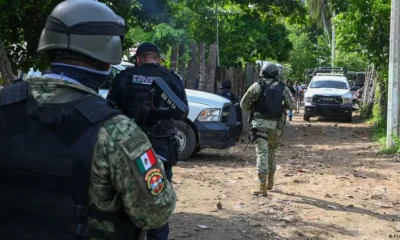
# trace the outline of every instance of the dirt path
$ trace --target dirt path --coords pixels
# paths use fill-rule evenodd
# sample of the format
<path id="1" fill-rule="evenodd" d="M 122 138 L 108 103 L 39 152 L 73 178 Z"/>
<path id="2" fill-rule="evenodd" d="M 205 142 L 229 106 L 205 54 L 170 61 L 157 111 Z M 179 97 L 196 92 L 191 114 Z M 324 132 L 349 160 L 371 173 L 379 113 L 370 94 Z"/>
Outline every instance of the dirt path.
<path id="1" fill-rule="evenodd" d="M 379 147 L 369 137 L 370 126 L 363 124 L 356 116 L 353 124 L 323 120 L 307 123 L 302 121 L 302 115 L 297 115 L 287 128 L 278 154 L 279 166 L 276 175 L 276 187 L 267 198 L 250 196 L 249 190 L 256 185 L 255 155 L 254 146 L 250 145 L 246 152 L 243 152 L 244 143 L 239 144 L 234 148 L 222 151 L 208 150 L 199 153 L 187 162 L 181 162 L 175 169 L 174 181 L 179 199 L 176 212 L 170 222 L 171 230 L 170 239 L 211 240 L 258 239 L 374 239 L 400 239 L 400 162 L 399 158 L 375 156 Z M 219 201 L 222 206 L 221 210 L 216 207 Z"/>

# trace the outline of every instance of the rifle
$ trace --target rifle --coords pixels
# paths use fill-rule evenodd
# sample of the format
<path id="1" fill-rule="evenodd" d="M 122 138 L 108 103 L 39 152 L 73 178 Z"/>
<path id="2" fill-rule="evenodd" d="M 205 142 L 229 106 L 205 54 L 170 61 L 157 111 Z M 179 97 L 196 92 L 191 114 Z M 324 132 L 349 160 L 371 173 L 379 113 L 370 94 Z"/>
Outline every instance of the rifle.
<path id="1" fill-rule="evenodd" d="M 247 148 L 251 140 L 253 143 L 256 139 L 256 134 L 255 129 L 251 127 L 251 124 L 254 119 L 254 109 L 253 105 L 252 105 L 250 114 L 248 120 L 250 129 L 248 137 L 248 140 L 243 151 L 246 151 Z"/>
<path id="2" fill-rule="evenodd" d="M 138 110 L 135 116 L 135 120 L 137 124 L 147 135 L 151 143 L 154 143 L 154 129 L 157 125 L 160 119 L 169 119 L 171 118 L 180 120 L 185 118 L 188 116 L 189 110 L 188 106 L 178 97 L 164 81 L 162 78 L 157 77 L 153 80 L 151 89 L 149 93 L 149 100 L 143 103 Z M 165 103 L 163 107 L 161 103 Z"/>

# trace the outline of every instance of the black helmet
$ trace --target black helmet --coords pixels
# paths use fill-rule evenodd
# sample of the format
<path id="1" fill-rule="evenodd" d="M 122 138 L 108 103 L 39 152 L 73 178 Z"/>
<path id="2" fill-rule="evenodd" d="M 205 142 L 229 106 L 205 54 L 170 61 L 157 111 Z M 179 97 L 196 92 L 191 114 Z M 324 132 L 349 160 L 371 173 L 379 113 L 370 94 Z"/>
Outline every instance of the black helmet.
<path id="1" fill-rule="evenodd" d="M 229 90 L 232 86 L 232 84 L 230 80 L 228 79 L 224 80 L 223 80 L 221 84 L 222 88 L 229 88 Z"/>
<path id="2" fill-rule="evenodd" d="M 273 63 L 269 62 L 267 62 L 262 66 L 259 77 L 260 76 L 266 78 L 274 78 L 278 76 L 279 74 L 279 70 L 277 66 Z"/>

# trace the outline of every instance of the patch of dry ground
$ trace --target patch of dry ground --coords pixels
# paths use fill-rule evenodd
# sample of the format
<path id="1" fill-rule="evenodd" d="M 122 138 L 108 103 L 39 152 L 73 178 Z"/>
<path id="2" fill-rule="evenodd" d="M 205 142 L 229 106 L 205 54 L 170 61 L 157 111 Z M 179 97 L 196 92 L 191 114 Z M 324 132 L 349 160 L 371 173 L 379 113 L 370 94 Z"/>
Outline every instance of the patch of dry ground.
<path id="1" fill-rule="evenodd" d="M 229 150 L 204 150 L 185 162 L 181 162 L 174 170 L 174 186 L 178 195 L 177 209 L 170 222 L 171 229 L 170 240 L 187 240 L 284 239 L 336 239 L 340 240 L 351 239 L 400 239 L 400 162 L 397 158 L 376 156 L 378 147 L 369 136 L 370 126 L 362 123 L 356 116 L 352 124 L 322 119 L 308 123 L 302 121 L 302 115 L 297 115 L 287 128 L 278 153 L 279 168 L 276 174 L 276 188 L 266 197 L 254 197 L 249 194 L 250 188 L 256 186 L 255 151 L 251 144 L 244 153 L 244 142 Z"/>

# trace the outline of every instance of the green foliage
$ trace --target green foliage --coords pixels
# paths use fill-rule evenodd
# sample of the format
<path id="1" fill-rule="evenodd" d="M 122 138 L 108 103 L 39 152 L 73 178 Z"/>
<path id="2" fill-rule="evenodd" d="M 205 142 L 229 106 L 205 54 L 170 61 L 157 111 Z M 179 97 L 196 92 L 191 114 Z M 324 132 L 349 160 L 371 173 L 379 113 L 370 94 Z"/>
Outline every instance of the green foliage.
<path id="1" fill-rule="evenodd" d="M 337 51 L 335 61 L 335 66 L 348 68 L 346 69 L 353 71 L 365 71 L 368 65 L 367 61 L 364 56 L 357 52 L 352 52 L 348 53 L 348 52 Z"/>
<path id="2" fill-rule="evenodd" d="M 387 69 L 388 65 L 389 55 L 390 18 L 390 0 L 373 0 L 369 1 L 351 0 L 347 0 L 347 5 L 345 10 L 336 17 L 337 29 L 337 44 L 340 49 L 349 52 L 357 52 L 362 54 L 368 58 L 369 62 L 374 63 L 379 69 Z"/>
<path id="3" fill-rule="evenodd" d="M 13 68 L 16 74 L 17 68 L 22 68 L 27 69 L 34 65 L 39 66 L 47 64 L 47 60 L 39 56 L 36 52 L 38 41 L 42 30 L 46 20 L 47 16 L 51 11 L 59 2 L 54 0 L 39 0 L 35 1 L 17 0 L 9 1 L 1 0 L 0 3 L 0 26 L 2 26 L 2 31 L 0 31 L 0 38 L 4 40 L 4 43 Z"/>
<path id="4" fill-rule="evenodd" d="M 324 66 L 328 64 L 330 60 L 330 48 L 329 43 L 326 42 L 324 38 L 323 31 L 314 25 L 301 25 L 296 24 L 292 25 L 288 25 L 287 27 L 290 31 L 289 40 L 293 43 L 293 48 L 290 54 L 289 60 L 285 63 L 285 69 L 288 68 L 290 69 L 285 70 L 286 77 L 294 81 L 298 81 L 302 82 L 306 81 L 304 78 L 304 71 L 309 68 L 314 68 L 320 66 Z"/>
<path id="5" fill-rule="evenodd" d="M 284 25 L 278 22 L 281 17 L 289 15 L 284 5 L 273 1 L 262 1 L 254 5 L 250 5 L 245 1 L 219 1 L 219 12 L 218 16 L 219 24 L 220 64 L 227 66 L 234 66 L 238 61 L 245 62 L 254 61 L 260 59 L 272 58 L 277 61 L 283 61 L 289 59 L 289 52 L 292 47 L 291 43 L 288 39 L 288 33 Z M 183 43 L 192 41 L 199 42 L 204 42 L 208 45 L 216 42 L 216 16 L 215 1 L 185 0 L 179 0 L 175 1 L 169 1 L 170 17 L 168 24 L 176 31 L 184 30 L 184 32 L 179 32 L 178 38 L 158 39 L 167 45 L 171 45 L 179 42 Z M 299 5 L 299 1 L 291 0 L 286 0 L 287 3 L 291 3 L 296 11 L 300 14 L 304 9 Z M 150 30 L 145 30 L 145 33 L 154 32 L 154 27 Z M 270 11 L 265 11 L 267 7 L 270 7 Z"/>

